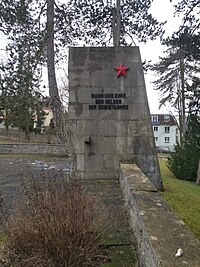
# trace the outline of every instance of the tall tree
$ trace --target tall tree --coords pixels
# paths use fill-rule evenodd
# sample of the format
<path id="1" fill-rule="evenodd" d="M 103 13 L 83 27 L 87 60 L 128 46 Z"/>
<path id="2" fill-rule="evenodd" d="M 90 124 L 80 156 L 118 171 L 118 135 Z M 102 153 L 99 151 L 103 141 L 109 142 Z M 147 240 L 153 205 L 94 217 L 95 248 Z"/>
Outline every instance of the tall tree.
<path id="1" fill-rule="evenodd" d="M 177 178 L 195 181 L 196 177 L 200 153 L 200 107 L 200 81 L 199 77 L 200 49 L 200 17 L 199 19 L 200 11 L 200 0 L 180 0 L 178 4 L 175 6 L 176 10 L 175 14 L 180 14 L 184 17 L 178 31 L 176 32 L 167 40 L 170 45 L 181 51 L 182 59 L 181 63 L 185 62 L 180 69 L 180 76 L 184 82 L 184 86 L 182 86 L 182 95 L 184 94 L 188 104 L 187 107 L 188 108 L 187 123 L 183 138 L 182 143 L 175 146 L 175 152 L 171 153 L 171 157 L 169 160 L 169 167 L 176 176 Z M 192 68 L 187 69 L 186 63 L 192 64 Z"/>
<path id="2" fill-rule="evenodd" d="M 50 104 L 53 112 L 54 122 L 55 120 L 55 126 L 57 130 L 57 136 L 59 143 L 64 144 L 66 143 L 66 134 L 64 131 L 64 111 L 63 111 L 58 89 L 56 77 L 55 66 L 55 61 L 54 40 L 54 28 L 55 30 L 54 23 L 54 0 L 47 0 L 47 62 L 48 74 L 49 88 L 49 92 L 51 100 Z"/>
<path id="3" fill-rule="evenodd" d="M 40 1 L 40 2 L 29 0 L 21 0 L 19 1 L 11 0 L 7 2 L 3 0 L 0 6 L 5 9 L 1 10 L 2 18 L 0 28 L 7 35 L 9 42 L 7 49 L 9 51 L 11 64 L 18 70 L 15 74 L 19 76 L 17 77 L 19 86 L 15 90 L 15 100 L 17 100 L 16 95 L 20 96 L 20 100 L 23 101 L 24 109 L 22 114 L 29 114 L 32 109 L 29 104 L 34 105 L 35 100 L 33 100 L 34 90 L 36 90 L 36 78 L 37 80 L 37 87 L 39 87 L 40 66 L 47 60 L 44 61 L 45 51 L 47 51 L 49 81 L 50 95 L 52 99 L 51 106 L 53 111 L 54 117 L 58 131 L 58 140 L 63 143 L 60 133 L 62 127 L 60 118 L 61 108 L 59 104 L 59 97 L 55 77 L 52 76 L 53 70 L 55 76 L 54 55 L 55 57 L 53 44 L 54 32 L 51 28 L 54 17 L 54 14 L 53 14 L 51 23 L 47 11 L 48 23 L 46 32 L 46 26 L 44 22 L 44 8 L 47 1 Z M 30 120 L 24 118 L 24 119 L 17 122 L 24 122 L 23 129 L 26 125 L 25 131 L 28 138 Z M 48 10 L 54 7 L 54 1 L 48 1 Z M 19 105 L 23 102 L 19 102 L 17 108 L 15 103 L 16 113 L 19 109 Z M 15 124 L 18 116 L 16 114 L 15 119 Z M 22 125 L 17 125 L 21 128 Z M 14 79 L 14 72 L 12 76 Z M 47 50 L 46 48 L 46 44 L 47 42 Z"/>
<path id="4" fill-rule="evenodd" d="M 192 85 L 188 87 L 188 89 L 191 93 L 192 92 L 190 99 L 189 105 L 189 109 L 190 113 L 194 114 L 195 115 L 200 117 L 200 79 L 199 77 L 195 77 L 192 82 Z M 200 129 L 199 130 L 200 132 Z"/>
<path id="5" fill-rule="evenodd" d="M 8 125 L 17 126 L 25 132 L 28 141 L 30 138 L 29 133 L 31 128 L 33 128 L 34 98 L 34 93 L 38 90 L 41 77 L 41 68 L 40 63 L 42 51 L 41 41 L 43 37 L 43 33 L 39 31 L 38 25 L 36 25 L 32 13 L 36 9 L 30 9 L 28 5 L 30 1 L 21 0 L 17 2 L 12 0 L 13 7 L 10 9 L 15 8 L 15 18 L 13 14 L 12 21 L 10 21 L 6 10 L 3 18 L 5 23 L 1 25 L 1 29 L 6 32 L 9 42 L 6 49 L 7 51 L 8 58 L 7 62 L 1 65 L 1 98 L 4 104 L 5 114 L 5 124 L 8 129 Z"/>
<path id="6" fill-rule="evenodd" d="M 0 67 L 2 73 L 1 77 L 0 90 L 0 100 L 2 107 L 4 115 L 4 123 L 8 131 L 8 126 L 17 127 L 25 132 L 28 142 L 30 138 L 29 134 L 31 129 L 33 128 L 35 108 L 35 93 L 38 88 L 39 77 L 35 76 L 32 72 L 30 64 L 26 65 L 27 61 L 26 54 L 25 50 L 23 50 L 24 59 L 19 56 L 23 51 L 16 51 L 15 57 L 8 61 L 6 65 Z M 25 59 L 25 63 L 23 60 Z"/>
<path id="7" fill-rule="evenodd" d="M 186 128 L 186 118 L 187 114 L 186 111 L 189 111 L 189 101 L 193 94 L 192 89 L 192 83 L 198 76 L 200 69 L 200 62 L 191 57 L 188 51 L 186 51 L 183 42 L 179 40 L 184 38 L 184 34 L 179 36 L 179 38 L 172 37 L 165 40 L 165 43 L 168 47 L 167 51 L 165 52 L 166 56 L 160 58 L 160 60 L 157 64 L 153 65 L 152 69 L 155 73 L 157 78 L 154 83 L 155 87 L 160 93 L 160 106 L 165 105 L 167 102 L 177 109 L 179 116 L 179 120 L 180 132 L 182 139 Z"/>
<path id="8" fill-rule="evenodd" d="M 175 15 L 181 16 L 182 17 L 182 21 L 180 25 L 179 30 L 173 34 L 174 39 L 175 43 L 183 47 L 184 45 L 184 49 L 186 53 L 195 59 L 200 59 L 200 5 L 200 1 L 198 0 L 181 0 L 175 6 Z M 172 2 L 176 2 L 177 3 L 177 1 L 172 0 Z M 175 37 L 180 37 L 181 38 L 177 38 Z"/>
<path id="9" fill-rule="evenodd" d="M 101 0 L 71 0 L 67 6 L 67 12 L 71 14 L 82 31 L 81 35 L 77 38 L 86 44 L 91 45 L 99 45 L 113 44 L 113 34 L 115 44 L 120 42 L 122 44 L 120 45 L 135 44 L 136 39 L 138 41 L 146 42 L 148 38 L 153 39 L 163 33 L 163 28 L 162 30 L 163 23 L 159 23 L 149 12 L 152 2 L 151 0 L 144 1 L 142 0 L 135 1 L 129 0 L 114 0 L 116 1 L 108 0 L 107 1 Z M 121 39 L 119 40 L 119 34 Z"/>
<path id="10" fill-rule="evenodd" d="M 162 23 L 158 23 L 149 12 L 152 0 L 145 1 L 119 0 L 114 1 L 110 0 L 78 0 L 67 1 L 67 4 L 59 4 L 52 0 L 2 0 L 0 3 L 0 30 L 7 34 L 8 38 L 11 42 L 15 39 L 15 43 L 22 43 L 23 39 L 30 44 L 29 48 L 30 56 L 35 53 L 35 57 L 31 57 L 35 63 L 35 71 L 39 63 L 46 64 L 46 54 L 48 58 L 49 91 L 51 98 L 51 105 L 53 110 L 58 139 L 61 144 L 65 142 L 64 132 L 62 128 L 62 114 L 61 105 L 57 88 L 55 73 L 55 57 L 61 45 L 76 45 L 80 40 L 82 44 L 104 45 L 111 43 L 114 32 L 116 32 L 117 42 L 119 46 L 119 43 L 126 46 L 128 38 L 130 44 L 137 40 L 145 42 L 148 38 L 152 38 L 156 37 L 162 33 Z M 44 23 L 47 15 L 47 24 Z M 45 14 L 45 10 L 47 3 L 47 11 Z"/>
<path id="11" fill-rule="evenodd" d="M 167 56 L 161 59 L 160 62 L 153 67 L 159 77 L 155 82 L 156 89 L 161 92 L 161 96 L 160 105 L 164 104 L 168 101 L 179 110 L 179 122 L 182 138 L 186 129 L 186 111 L 189 111 L 191 107 L 191 101 L 194 95 L 196 89 L 195 88 L 197 82 L 200 69 L 200 30 L 199 32 L 200 21 L 199 17 L 200 11 L 200 0 L 180 0 L 178 4 L 175 5 L 175 14 L 181 15 L 183 19 L 178 31 L 173 33 L 174 34 L 163 41 L 163 44 L 168 45 Z"/>
<path id="12" fill-rule="evenodd" d="M 180 27 L 179 31 L 183 31 L 186 28 L 190 28 L 191 32 L 189 33 L 194 34 L 198 32 L 199 32 L 200 20 L 199 16 L 200 14 L 200 1 L 198 0 L 181 0 L 176 4 L 175 5 L 175 14 L 181 15 L 183 16 L 183 20 L 180 26 Z M 174 0 L 171 1 L 174 2 Z"/>

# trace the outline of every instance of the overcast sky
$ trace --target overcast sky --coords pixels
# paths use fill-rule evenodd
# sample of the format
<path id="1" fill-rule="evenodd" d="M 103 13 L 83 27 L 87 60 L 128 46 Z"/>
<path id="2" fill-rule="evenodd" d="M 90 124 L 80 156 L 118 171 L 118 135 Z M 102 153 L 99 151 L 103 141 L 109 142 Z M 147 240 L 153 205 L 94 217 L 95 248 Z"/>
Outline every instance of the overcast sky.
<path id="1" fill-rule="evenodd" d="M 166 36 L 170 36 L 174 31 L 178 29 L 178 26 L 180 22 L 180 18 L 174 18 L 174 9 L 172 3 L 168 0 L 154 0 L 151 9 L 152 14 L 160 21 L 164 21 L 167 20 L 167 24 L 165 26 Z M 147 61 L 152 60 L 154 63 L 158 61 L 160 55 L 161 57 L 165 48 L 160 45 L 159 39 L 154 41 L 150 41 L 145 44 L 139 44 L 142 61 L 147 60 Z M 151 113 L 169 113 L 169 107 L 164 107 L 159 110 L 159 106 L 158 95 L 157 91 L 154 91 L 152 81 L 153 83 L 154 78 L 151 74 L 147 74 L 145 77 L 146 86 L 149 103 Z M 0 60 L 2 60 L 6 57 L 2 50 L 5 48 L 6 43 L 5 39 L 0 32 Z M 67 0 L 63 0 L 60 2 L 67 2 Z"/>
<path id="2" fill-rule="evenodd" d="M 168 0 L 154 0 L 151 9 L 152 14 L 160 21 L 164 21 L 167 20 L 167 22 L 165 26 L 165 32 L 166 30 L 165 36 L 171 36 L 172 33 L 176 30 L 177 30 L 179 25 L 181 21 L 181 18 L 174 17 L 173 12 L 174 14 L 174 9 L 172 3 Z M 142 59 L 142 61 L 147 60 L 151 60 L 155 63 L 159 60 L 159 56 L 162 56 L 164 51 L 165 47 L 161 46 L 159 39 L 155 40 L 157 41 L 150 41 L 146 44 L 140 44 L 140 51 Z M 153 89 L 153 85 L 152 83 L 155 78 L 150 74 L 146 74 L 145 76 L 146 88 L 149 102 L 150 110 L 151 113 L 168 113 L 170 108 L 169 106 L 167 107 L 163 107 L 159 110 L 158 92 Z"/>

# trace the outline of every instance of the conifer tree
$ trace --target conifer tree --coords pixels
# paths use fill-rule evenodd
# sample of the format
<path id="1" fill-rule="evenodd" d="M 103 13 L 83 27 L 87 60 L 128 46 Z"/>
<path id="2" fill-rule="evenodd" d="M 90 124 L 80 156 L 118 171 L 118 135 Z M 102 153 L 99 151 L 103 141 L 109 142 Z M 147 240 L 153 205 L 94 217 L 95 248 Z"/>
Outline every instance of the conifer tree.
<path id="1" fill-rule="evenodd" d="M 160 106 L 165 105 L 167 102 L 178 111 L 179 119 L 179 128 L 181 137 L 181 141 L 186 129 L 187 118 L 187 114 L 189 110 L 189 106 L 190 100 L 193 96 L 192 85 L 193 81 L 197 78 L 200 71 L 200 64 L 199 60 L 194 59 L 189 52 L 185 50 L 185 47 L 183 42 L 185 35 L 185 33 L 176 38 L 175 37 L 169 38 L 163 43 L 169 48 L 165 51 L 166 56 L 160 57 L 160 61 L 156 64 L 153 65 L 151 69 L 153 70 L 157 78 L 154 82 L 155 90 L 159 91 L 160 95 Z"/>
<path id="2" fill-rule="evenodd" d="M 196 116 L 196 115 L 191 113 L 188 118 L 187 130 L 186 130 L 185 134 L 184 139 L 181 145 L 178 143 L 175 147 L 175 152 L 171 153 L 171 157 L 169 159 L 169 166 L 170 170 L 174 173 L 177 178 L 180 179 L 192 181 L 196 181 L 197 172 L 200 154 L 200 116 Z"/>
<path id="3" fill-rule="evenodd" d="M 183 67 L 185 72 L 184 77 L 185 81 L 184 92 L 187 103 L 188 112 L 186 128 L 182 139 L 182 143 L 175 146 L 175 152 L 171 153 L 171 157 L 169 160 L 169 167 L 176 176 L 178 178 L 192 181 L 196 180 L 198 164 L 200 156 L 200 84 L 199 73 L 200 51 L 200 30 L 199 32 L 200 21 L 199 17 L 200 13 L 200 0 L 182 0 L 175 6 L 176 10 L 175 14 L 180 14 L 184 17 L 178 31 L 174 33 L 172 37 L 168 38 L 168 42 L 173 46 L 183 51 L 186 63 L 192 64 L 192 68 Z"/>
<path id="4" fill-rule="evenodd" d="M 119 35 L 118 42 L 122 45 L 132 44 L 135 45 L 136 41 L 145 42 L 149 39 L 153 39 L 163 34 L 163 23 L 159 23 L 149 12 L 152 2 L 151 0 L 144 1 L 142 0 L 135 1 L 129 0 L 114 0 L 116 1 L 108 0 L 107 1 L 101 0 L 71 0 L 67 6 L 67 12 L 73 16 L 75 22 L 81 29 L 81 35 L 77 37 L 77 42 L 79 39 L 87 45 L 103 45 L 113 44 L 113 39 L 115 40 L 116 35 Z"/>
<path id="5" fill-rule="evenodd" d="M 3 17 L 6 22 L 1 25 L 3 30 L 6 31 L 9 42 L 6 48 L 8 57 L 7 62 L 1 65 L 1 98 L 4 104 L 5 122 L 6 129 L 10 126 L 17 127 L 25 132 L 28 141 L 30 138 L 30 131 L 33 127 L 34 118 L 33 118 L 35 110 L 34 104 L 35 100 L 34 95 L 39 89 L 39 85 L 41 77 L 41 66 L 40 62 L 42 53 L 42 47 L 36 42 L 41 40 L 42 35 L 37 26 L 35 26 L 34 20 L 28 6 L 29 2 L 21 0 L 22 1 L 16 2 L 12 1 L 13 6 L 11 8 L 13 17 Z M 33 27 L 35 31 L 32 31 Z M 6 16 L 6 9 L 5 14 Z"/>

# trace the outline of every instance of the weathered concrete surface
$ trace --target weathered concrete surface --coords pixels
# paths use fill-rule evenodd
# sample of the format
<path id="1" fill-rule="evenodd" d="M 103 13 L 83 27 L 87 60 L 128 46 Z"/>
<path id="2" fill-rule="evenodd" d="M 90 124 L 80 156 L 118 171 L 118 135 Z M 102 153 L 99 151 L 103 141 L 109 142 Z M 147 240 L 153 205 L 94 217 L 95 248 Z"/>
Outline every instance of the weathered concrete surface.
<path id="1" fill-rule="evenodd" d="M 136 162 L 157 188 L 161 189 L 162 185 L 159 167 L 155 150 L 155 146 L 151 123 L 144 78 L 143 72 L 143 68 L 138 47 L 78 47 L 70 48 L 69 65 L 69 115 L 71 152 L 74 158 L 76 173 L 87 179 L 115 179 L 118 175 L 120 161 L 127 162 Z M 119 67 L 122 62 L 128 68 L 127 77 L 123 76 L 117 77 L 117 72 L 114 68 Z"/>
<path id="2" fill-rule="evenodd" d="M 183 267 L 184 266 L 196 267 L 200 266 L 200 242 L 191 232 L 181 219 L 177 216 L 176 216 L 168 205 L 160 196 L 156 189 L 137 166 L 136 164 L 121 164 L 121 185 L 123 189 L 126 206 L 129 214 L 131 228 L 135 234 L 139 260 L 139 266 L 153 267 L 164 266 L 168 267 L 175 266 Z M 175 257 L 176 252 L 180 247 L 183 251 L 183 255 L 180 257 Z"/>
<path id="3" fill-rule="evenodd" d="M 105 224 L 105 239 L 102 245 L 108 249 L 111 258 L 111 262 L 104 265 L 111 267 L 131 267 L 136 266 L 136 260 L 135 249 L 133 246 L 132 238 L 129 226 L 128 217 L 127 211 L 124 208 L 124 201 L 120 184 L 118 179 L 111 180 L 100 180 L 95 179 L 91 180 L 85 180 L 84 183 L 88 191 L 95 195 L 96 200 L 103 204 L 107 213 L 108 217 L 103 218 L 102 224 Z"/>
<path id="4" fill-rule="evenodd" d="M 19 143 L 21 144 L 0 144 L 0 154 L 44 154 L 63 155 L 67 155 L 68 153 L 68 146 L 61 145 L 57 144 L 23 144 Z"/>

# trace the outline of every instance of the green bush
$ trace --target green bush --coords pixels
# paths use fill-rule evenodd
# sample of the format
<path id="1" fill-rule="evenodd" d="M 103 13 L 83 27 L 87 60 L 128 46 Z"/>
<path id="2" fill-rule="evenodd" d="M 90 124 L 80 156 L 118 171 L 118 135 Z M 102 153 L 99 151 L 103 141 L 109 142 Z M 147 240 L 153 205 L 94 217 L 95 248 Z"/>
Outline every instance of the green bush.
<path id="1" fill-rule="evenodd" d="M 200 154 L 200 118 L 196 116 L 192 115 L 190 115 L 188 122 L 188 126 L 182 144 L 176 144 L 175 148 L 175 152 L 171 153 L 171 157 L 169 158 L 168 163 L 169 168 L 178 179 L 193 181 L 195 181 L 197 176 L 198 162 L 199 162 Z"/>

